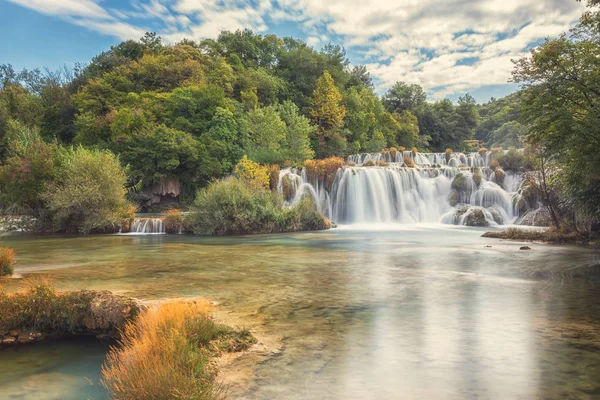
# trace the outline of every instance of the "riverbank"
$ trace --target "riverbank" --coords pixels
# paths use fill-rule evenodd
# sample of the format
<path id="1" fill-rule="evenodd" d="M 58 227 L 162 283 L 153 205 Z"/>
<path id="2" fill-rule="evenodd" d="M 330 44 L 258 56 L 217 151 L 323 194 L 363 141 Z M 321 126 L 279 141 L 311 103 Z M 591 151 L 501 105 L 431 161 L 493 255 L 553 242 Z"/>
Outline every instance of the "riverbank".
<path id="1" fill-rule="evenodd" d="M 111 346 L 102 365 L 100 381 L 111 398 L 136 398 L 155 399 L 170 398 L 175 392 L 189 398 L 220 399 L 228 390 L 228 384 L 224 384 L 220 377 L 219 370 L 233 366 L 240 354 L 254 345 L 258 341 L 248 330 L 220 323 L 213 316 L 213 305 L 204 299 L 168 299 L 145 302 L 106 291 L 81 290 L 60 292 L 48 279 L 31 276 L 22 281 L 22 289 L 11 293 L 0 291 L 0 349 L 33 344 L 47 339 L 61 347 L 65 343 L 95 336 L 103 342 L 109 339 L 117 345 Z M 235 379 L 227 382 L 240 382 L 241 374 Z"/>
<path id="2" fill-rule="evenodd" d="M 0 285 L 0 344 L 5 345 L 23 344 L 40 341 L 49 338 L 56 339 L 77 336 L 95 336 L 102 339 L 117 339 L 120 335 L 120 330 L 141 311 L 140 305 L 133 299 L 125 296 L 115 295 L 105 290 L 58 291 L 49 279 L 37 276 L 23 280 L 22 289 L 8 294 Z"/>
<path id="3" fill-rule="evenodd" d="M 551 228 L 544 230 L 537 230 L 513 228 L 509 228 L 503 231 L 498 231 L 486 232 L 481 237 L 519 241 L 542 242 L 557 244 L 574 244 L 597 245 L 597 240 L 590 240 L 589 236 L 584 236 L 576 232 L 565 233 Z"/>

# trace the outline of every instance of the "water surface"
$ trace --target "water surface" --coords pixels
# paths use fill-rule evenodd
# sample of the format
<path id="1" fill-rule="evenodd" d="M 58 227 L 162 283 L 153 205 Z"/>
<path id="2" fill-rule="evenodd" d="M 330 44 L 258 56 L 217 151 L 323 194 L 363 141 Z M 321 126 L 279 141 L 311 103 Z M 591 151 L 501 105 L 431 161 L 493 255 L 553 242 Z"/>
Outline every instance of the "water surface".
<path id="1" fill-rule="evenodd" d="M 531 251 L 519 251 L 520 243 L 481 238 L 482 229 L 447 226 L 399 227 L 383 229 L 338 229 L 323 232 L 229 238 L 199 238 L 180 235 L 59 237 L 3 236 L 2 243 L 17 250 L 19 274 L 43 273 L 52 276 L 62 289 L 106 289 L 144 299 L 205 296 L 220 303 L 221 314 L 231 313 L 238 322 L 267 337 L 276 337 L 282 351 L 234 364 L 235 373 L 250 377 L 229 388 L 233 397 L 264 399 L 351 398 L 465 399 L 598 398 L 600 394 L 600 271 L 597 255 L 588 248 L 529 244 Z M 0 366 L 14 359 L 10 353 L 0 353 Z M 0 393 L 11 384 L 0 380 Z M 15 398 L 37 398 L 34 393 Z"/>

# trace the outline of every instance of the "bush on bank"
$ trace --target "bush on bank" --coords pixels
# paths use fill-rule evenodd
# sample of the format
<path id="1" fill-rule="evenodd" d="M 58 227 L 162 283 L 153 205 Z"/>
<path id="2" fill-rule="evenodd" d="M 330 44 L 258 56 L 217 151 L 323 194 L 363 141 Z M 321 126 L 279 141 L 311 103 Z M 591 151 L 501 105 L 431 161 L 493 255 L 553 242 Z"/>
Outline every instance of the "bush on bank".
<path id="1" fill-rule="evenodd" d="M 200 235 L 233 235 L 257 233 L 269 233 L 308 230 L 328 229 L 330 225 L 328 220 L 316 211 L 314 205 L 310 199 L 303 200 L 293 207 L 285 207 L 281 194 L 269 190 L 263 186 L 238 177 L 230 177 L 223 180 L 213 182 L 206 188 L 199 191 L 187 219 L 187 224 L 194 233 Z"/>
<path id="2" fill-rule="evenodd" d="M 145 399 L 150 400 L 175 399 L 210 399 L 223 398 L 224 392 L 215 382 L 218 370 L 213 359 L 223 351 L 242 351 L 257 341 L 247 330 L 233 330 L 229 327 L 217 324 L 211 319 L 209 313 L 210 309 L 207 302 L 172 302 L 144 310 L 137 319 L 128 323 L 125 327 L 119 346 L 112 348 L 102 369 L 102 384 L 108 391 L 112 399 L 125 400 Z"/>
<path id="3" fill-rule="evenodd" d="M 0 335 L 4 337 L 4 342 L 15 340 L 6 334 L 12 331 L 20 332 L 11 336 L 18 336 L 22 334 L 33 333 L 40 335 L 58 337 L 76 334 L 95 334 L 105 336 L 116 336 L 127 320 L 132 318 L 138 313 L 139 308 L 134 300 L 123 296 L 117 296 L 105 291 L 89 291 L 85 290 L 65 292 L 58 291 L 51 281 L 40 277 L 24 279 L 22 290 L 12 293 L 7 293 L 0 285 Z"/>
<path id="4" fill-rule="evenodd" d="M 14 266 L 16 259 L 15 253 L 13 249 L 9 248 L 0 247 L 0 276 L 9 276 L 13 274 L 14 270 Z"/>

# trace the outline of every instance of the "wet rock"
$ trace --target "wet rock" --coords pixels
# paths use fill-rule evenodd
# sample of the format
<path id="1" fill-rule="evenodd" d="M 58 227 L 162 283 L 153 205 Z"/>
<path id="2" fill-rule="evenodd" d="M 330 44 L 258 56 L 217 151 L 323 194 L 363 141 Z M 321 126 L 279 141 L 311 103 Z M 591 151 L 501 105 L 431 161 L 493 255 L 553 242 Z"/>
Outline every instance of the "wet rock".
<path id="1" fill-rule="evenodd" d="M 552 220 L 549 211 L 545 208 L 540 208 L 528 212 L 523 216 L 516 221 L 516 225 L 533 226 L 541 226 L 543 227 L 552 226 Z"/>
<path id="2" fill-rule="evenodd" d="M 478 167 L 473 173 L 473 180 L 478 189 L 481 184 L 483 178 L 482 175 L 481 171 Z"/>
<path id="3" fill-rule="evenodd" d="M 528 246 L 524 246 L 520 247 L 520 250 L 530 250 L 532 249 Z"/>
<path id="4" fill-rule="evenodd" d="M 16 337 L 20 336 L 23 332 L 23 330 L 19 329 L 12 329 L 14 330 L 10 330 L 9 333 L 10 336 Z"/>
<path id="5" fill-rule="evenodd" d="M 489 223 L 487 219 L 483 210 L 478 207 L 474 207 L 464 206 L 457 210 L 455 215 L 458 222 L 462 222 L 465 226 L 481 226 L 479 227 L 489 226 Z"/>
<path id="6" fill-rule="evenodd" d="M 505 173 L 502 169 L 498 168 L 496 168 L 493 173 L 491 178 L 493 178 L 491 180 L 499 186 L 503 188 L 505 188 L 504 183 L 506 174 Z"/>
<path id="7" fill-rule="evenodd" d="M 29 343 L 34 341 L 32 337 L 29 336 L 31 335 L 25 334 L 21 334 L 23 335 L 19 335 L 17 341 L 22 344 L 24 344 Z"/>
<path id="8" fill-rule="evenodd" d="M 488 210 L 492 216 L 494 221 L 495 222 L 499 225 L 503 225 L 504 223 L 504 219 L 501 212 L 496 208 L 494 207 L 492 207 L 488 209 Z"/>
<path id="9" fill-rule="evenodd" d="M 8 337 L 3 339 L 2 344 L 12 344 L 16 343 L 16 339 L 12 337 Z"/>
<path id="10" fill-rule="evenodd" d="M 89 307 L 89 313 L 83 318 L 83 324 L 88 331 L 93 332 L 99 332 L 103 334 L 116 334 L 119 329 L 123 327 L 126 321 L 134 317 L 140 310 L 136 301 L 125 296 L 115 295 L 108 291 L 95 291 Z"/>
<path id="11" fill-rule="evenodd" d="M 459 196 L 457 191 L 456 189 L 452 189 L 449 194 L 448 197 L 448 201 L 450 205 L 450 206 L 454 207 L 458 204 L 459 200 Z"/>

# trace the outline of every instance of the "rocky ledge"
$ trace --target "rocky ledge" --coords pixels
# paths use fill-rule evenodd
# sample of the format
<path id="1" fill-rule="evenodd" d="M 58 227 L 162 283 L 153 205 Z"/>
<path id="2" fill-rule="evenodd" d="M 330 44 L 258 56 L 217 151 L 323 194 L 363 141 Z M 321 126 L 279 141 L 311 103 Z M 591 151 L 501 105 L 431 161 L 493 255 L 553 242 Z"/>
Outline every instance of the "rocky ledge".
<path id="1" fill-rule="evenodd" d="M 51 292 L 43 305 L 36 307 L 30 305 L 41 302 L 30 291 L 5 294 L 0 298 L 0 310 L 3 314 L 0 318 L 0 344 L 5 345 L 25 344 L 39 341 L 49 338 L 59 338 L 80 335 L 92 335 L 102 339 L 115 339 L 119 337 L 119 333 L 126 323 L 138 314 L 142 306 L 135 300 L 125 296 L 115 295 L 108 291 L 93 291 Z"/>

